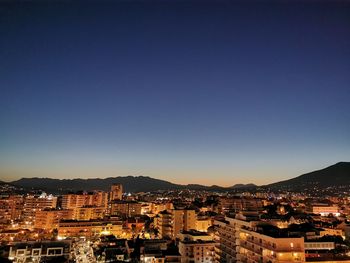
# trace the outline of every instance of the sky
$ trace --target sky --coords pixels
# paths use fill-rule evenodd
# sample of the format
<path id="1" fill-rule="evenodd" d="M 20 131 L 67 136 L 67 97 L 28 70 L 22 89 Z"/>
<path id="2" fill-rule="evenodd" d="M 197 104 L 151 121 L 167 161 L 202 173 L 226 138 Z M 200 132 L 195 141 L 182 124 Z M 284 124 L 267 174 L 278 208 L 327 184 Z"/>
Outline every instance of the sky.
<path id="1" fill-rule="evenodd" d="M 25 177 L 75 178 L 100 178 L 129 175 L 144 175 L 183 184 L 192 183 L 228 186 L 238 183 L 266 184 L 293 177 L 343 161 L 350 161 L 350 1 L 166 1 L 159 1 L 132 1 L 84 2 L 74 1 L 40 2 L 26 1 L 19 3 L 2 1 L 0 7 L 0 180 L 10 181 Z"/>

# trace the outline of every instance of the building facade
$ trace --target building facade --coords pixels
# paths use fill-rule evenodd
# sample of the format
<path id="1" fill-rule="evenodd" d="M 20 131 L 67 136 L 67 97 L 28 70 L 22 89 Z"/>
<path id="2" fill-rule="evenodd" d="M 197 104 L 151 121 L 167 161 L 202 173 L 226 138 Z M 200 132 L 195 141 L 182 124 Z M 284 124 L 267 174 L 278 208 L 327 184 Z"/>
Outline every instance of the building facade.
<path id="1" fill-rule="evenodd" d="M 122 184 L 114 184 L 111 186 L 110 197 L 110 201 L 118 200 L 122 200 L 123 188 Z"/>
<path id="2" fill-rule="evenodd" d="M 293 262 L 305 262 L 304 238 L 287 234 L 285 231 L 279 231 L 277 227 L 262 224 L 262 222 L 240 220 L 226 217 L 224 221 L 215 221 L 217 228 L 216 240 L 218 244 L 216 248 L 216 262 L 229 263 L 233 262 L 266 263 Z"/>
<path id="3" fill-rule="evenodd" d="M 216 243 L 213 241 L 213 237 L 209 235 L 204 232 L 201 232 L 192 230 L 190 231 L 183 231 L 178 235 L 179 239 L 179 252 L 181 255 L 181 263 L 211 263 L 215 262 L 215 247 Z"/>

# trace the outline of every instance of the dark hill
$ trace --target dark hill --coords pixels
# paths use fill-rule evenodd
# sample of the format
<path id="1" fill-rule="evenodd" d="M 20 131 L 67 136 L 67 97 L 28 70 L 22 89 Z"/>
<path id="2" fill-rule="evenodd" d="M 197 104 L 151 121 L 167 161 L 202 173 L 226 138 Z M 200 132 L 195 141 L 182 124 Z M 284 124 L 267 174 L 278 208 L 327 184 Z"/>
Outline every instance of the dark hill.
<path id="1" fill-rule="evenodd" d="M 107 191 L 113 183 L 119 183 L 123 184 L 125 192 L 147 192 L 161 190 L 187 189 L 209 191 L 253 191 L 257 188 L 255 184 L 237 184 L 231 187 L 226 188 L 215 185 L 211 186 L 205 186 L 197 184 L 182 185 L 173 183 L 163 180 L 153 178 L 146 176 L 122 176 L 120 177 L 113 177 L 102 179 L 65 179 L 35 178 L 23 178 L 19 180 L 11 182 L 10 184 L 29 190 L 33 189 L 38 190 L 42 190 L 53 193 L 86 190 L 84 191 L 99 190 Z M 304 174 L 295 178 L 283 181 L 260 187 L 262 189 L 280 190 L 301 191 L 307 189 L 309 190 L 316 186 L 320 188 L 326 188 L 330 186 L 343 186 L 350 185 L 350 162 L 340 162 L 324 169 Z"/>
<path id="2" fill-rule="evenodd" d="M 178 189 L 185 186 L 175 184 L 162 180 L 152 178 L 145 176 L 126 176 L 124 177 L 113 177 L 102 179 L 97 178 L 95 179 L 63 179 L 37 178 L 23 178 L 19 180 L 12 182 L 12 184 L 23 187 L 27 189 L 38 189 L 50 192 L 60 192 L 77 191 L 84 190 L 88 191 L 93 190 L 103 190 L 107 191 L 113 183 L 120 183 L 124 186 L 124 191 L 129 192 L 144 192 L 160 190 Z"/>
<path id="3" fill-rule="evenodd" d="M 236 184 L 230 187 L 230 188 L 235 189 L 250 189 L 255 188 L 258 186 L 256 185 L 251 183 L 249 184 Z"/>
<path id="4" fill-rule="evenodd" d="M 350 162 L 340 162 L 333 165 L 323 169 L 304 174 L 292 179 L 287 180 L 275 183 L 265 186 L 272 189 L 298 191 L 308 189 L 312 189 L 312 187 L 316 186 L 320 188 L 324 188 L 332 186 L 339 186 L 350 185 Z"/>
<path id="5" fill-rule="evenodd" d="M 33 177 L 35 178 L 24 178 L 10 183 L 16 186 L 21 187 L 27 190 L 41 190 L 52 193 L 58 193 L 82 191 L 101 190 L 107 191 L 113 183 L 119 183 L 123 185 L 125 192 L 146 192 L 162 190 L 166 190 L 187 189 L 203 191 L 231 191 L 237 189 L 243 189 L 255 187 L 255 185 L 249 184 L 245 185 L 241 184 L 236 186 L 226 188 L 216 185 L 208 186 L 197 184 L 192 184 L 184 185 L 176 184 L 163 180 L 153 178 L 146 176 L 122 176 L 118 177 L 113 177 L 102 179 L 97 178 L 93 179 L 63 179 L 41 178 Z"/>
<path id="6" fill-rule="evenodd" d="M 168 190 L 185 189 L 209 191 L 228 191 L 232 189 L 228 188 L 222 187 L 216 185 L 210 186 L 195 184 L 184 185 L 176 184 L 163 180 L 153 178 L 146 176 L 122 176 L 118 177 L 113 177 L 102 179 L 97 178 L 93 179 L 62 179 L 40 178 L 35 177 L 33 178 L 24 178 L 10 183 L 16 186 L 21 187 L 27 190 L 41 190 L 52 193 L 59 193 L 81 191 L 101 190 L 108 191 L 113 183 L 118 183 L 122 184 L 125 192 L 146 192 L 162 190 Z"/>

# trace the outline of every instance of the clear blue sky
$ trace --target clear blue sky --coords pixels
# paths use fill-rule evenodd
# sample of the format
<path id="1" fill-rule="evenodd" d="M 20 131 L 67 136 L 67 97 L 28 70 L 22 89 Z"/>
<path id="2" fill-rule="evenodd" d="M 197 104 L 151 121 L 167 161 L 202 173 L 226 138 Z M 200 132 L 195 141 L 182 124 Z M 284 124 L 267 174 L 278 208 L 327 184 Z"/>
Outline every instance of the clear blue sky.
<path id="1" fill-rule="evenodd" d="M 194 183 L 228 185 L 251 182 L 261 184 L 288 178 L 341 161 L 350 161 L 350 3 L 339 1 L 308 1 L 243 2 L 211 1 L 120 1 L 99 4 L 78 2 L 44 3 L 0 3 L 0 179 L 13 180 L 23 177 L 83 178 L 128 175 L 146 175 L 179 183 Z"/>

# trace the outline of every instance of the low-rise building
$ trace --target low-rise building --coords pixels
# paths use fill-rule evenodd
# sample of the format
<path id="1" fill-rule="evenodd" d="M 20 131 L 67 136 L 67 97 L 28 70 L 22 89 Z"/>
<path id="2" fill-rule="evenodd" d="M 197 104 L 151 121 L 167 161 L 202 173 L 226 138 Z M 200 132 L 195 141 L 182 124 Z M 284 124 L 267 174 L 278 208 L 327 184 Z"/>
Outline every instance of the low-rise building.
<path id="1" fill-rule="evenodd" d="M 89 237 L 103 235 L 109 235 L 111 234 L 116 236 L 120 236 L 123 232 L 123 225 L 121 221 L 96 220 L 82 221 L 69 220 L 67 221 L 60 221 L 58 225 L 58 235 L 63 238 L 66 237 Z"/>
<path id="2" fill-rule="evenodd" d="M 8 259 L 14 262 L 45 262 L 56 257 L 60 257 L 60 258 L 64 257 L 67 261 L 70 257 L 71 247 L 71 241 L 52 241 L 30 242 L 22 242 L 12 243 L 8 247 Z"/>
<path id="3" fill-rule="evenodd" d="M 165 240 L 145 240 L 143 246 L 141 247 L 140 254 L 140 261 L 143 263 L 180 263 L 181 261 L 181 256 L 178 251 L 177 247 L 172 244 L 167 244 L 169 243 Z"/>
<path id="4" fill-rule="evenodd" d="M 331 214 L 335 216 L 339 216 L 340 215 L 339 211 L 339 207 L 337 205 L 319 204 L 313 204 L 309 206 L 308 207 L 307 211 L 312 213 L 315 214 L 319 214 L 322 216 L 327 216 Z"/>

